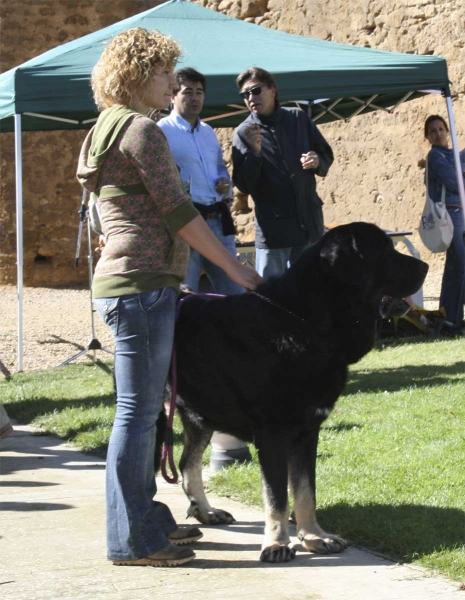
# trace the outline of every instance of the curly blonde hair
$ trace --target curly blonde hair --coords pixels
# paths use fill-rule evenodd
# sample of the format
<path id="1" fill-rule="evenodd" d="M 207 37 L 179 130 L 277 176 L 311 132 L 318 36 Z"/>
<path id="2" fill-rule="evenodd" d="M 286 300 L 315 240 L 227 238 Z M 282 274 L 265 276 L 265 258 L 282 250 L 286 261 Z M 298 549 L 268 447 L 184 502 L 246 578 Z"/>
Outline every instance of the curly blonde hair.
<path id="1" fill-rule="evenodd" d="M 116 36 L 108 45 L 92 71 L 91 84 L 97 106 L 101 111 L 116 104 L 129 105 L 135 89 L 143 92 L 145 86 L 153 76 L 157 68 L 165 68 L 174 69 L 181 55 L 180 47 L 174 40 L 158 31 L 150 31 L 140 27 L 128 30 Z"/>

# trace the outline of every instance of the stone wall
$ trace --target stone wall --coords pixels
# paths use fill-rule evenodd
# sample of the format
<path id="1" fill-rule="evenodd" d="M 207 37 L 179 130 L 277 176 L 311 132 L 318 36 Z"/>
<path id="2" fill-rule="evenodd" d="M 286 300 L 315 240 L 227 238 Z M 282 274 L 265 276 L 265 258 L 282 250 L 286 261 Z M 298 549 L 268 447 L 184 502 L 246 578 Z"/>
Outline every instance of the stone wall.
<path id="1" fill-rule="evenodd" d="M 416 230 L 424 198 L 423 172 L 419 165 L 429 149 L 423 137 L 423 121 L 428 114 L 437 113 L 446 116 L 445 100 L 432 95 L 403 104 L 393 115 L 380 112 L 354 118 L 351 122 L 322 125 L 321 130 L 335 151 L 336 159 L 327 178 L 319 181 L 319 192 L 325 203 L 325 222 L 331 224 L 363 219 L 393 230 Z M 234 0 L 199 0 L 198 4 L 268 27 L 327 40 L 392 51 L 441 55 L 448 61 L 458 138 L 462 148 L 465 143 L 465 4 L 460 0 Z M 77 270 L 73 267 L 76 244 L 81 191 L 75 180 L 76 159 L 85 132 L 23 133 L 24 171 L 24 268 L 26 285 L 61 285 L 86 284 L 88 273 L 85 259 Z M 2 0 L 0 7 L 2 21 L 1 44 L 1 71 L 6 70 L 49 49 L 159 4 L 149 0 L 38 0 Z M 13 134 L 2 134 L 0 172 L 0 223 L 8 235 L 0 247 L 0 283 L 15 283 L 15 203 Z M 235 215 L 241 239 L 253 239 L 253 212 L 238 211 Z M 432 266 L 432 273 L 441 269 L 443 256 L 429 256 L 415 233 L 411 239 Z M 226 160 L 230 161 L 231 130 L 222 130 L 220 136 Z M 81 256 L 86 254 L 87 242 L 84 235 Z"/>
<path id="2" fill-rule="evenodd" d="M 78 153 L 86 132 L 59 132 L 26 132 L 22 134 L 23 154 L 24 283 L 33 286 L 57 286 L 84 285 L 88 283 L 87 248 L 86 230 L 82 238 L 80 267 L 73 268 L 76 253 L 82 190 L 75 177 Z M 161 4 L 159 0 L 0 0 L 1 42 L 0 67 L 3 72 L 55 47 Z M 16 284 L 16 266 L 14 140 L 13 133 L 3 133 L 0 137 L 0 223 L 4 231 L 0 245 L 0 283 Z"/>

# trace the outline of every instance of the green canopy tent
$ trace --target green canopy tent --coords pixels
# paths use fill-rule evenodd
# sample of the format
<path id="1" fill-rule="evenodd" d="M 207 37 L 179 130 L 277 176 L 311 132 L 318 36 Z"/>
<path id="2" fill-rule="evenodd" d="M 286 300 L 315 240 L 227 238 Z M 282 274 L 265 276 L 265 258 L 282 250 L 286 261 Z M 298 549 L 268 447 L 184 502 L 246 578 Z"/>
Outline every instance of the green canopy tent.
<path id="1" fill-rule="evenodd" d="M 51 50 L 7 72 L 0 76 L 0 131 L 12 131 L 14 127 L 14 114 L 22 114 L 22 130 L 86 129 L 92 125 L 96 112 L 89 84 L 90 73 L 102 52 L 105 42 L 126 29 L 139 26 L 171 35 L 182 46 L 185 63 L 203 72 L 208 77 L 208 94 L 203 118 L 215 117 L 214 126 L 236 126 L 243 118 L 243 108 L 235 84 L 235 76 L 253 63 L 271 71 L 278 79 L 281 101 L 305 100 L 317 103 L 312 116 L 321 122 L 342 118 L 346 119 L 369 110 L 393 108 L 403 101 L 417 97 L 432 89 L 443 90 L 449 85 L 446 61 L 441 57 L 394 53 L 323 41 L 286 33 L 245 22 L 183 0 L 172 0 L 157 7 Z M 330 99 L 331 103 L 320 104 L 319 99 Z"/>
<path id="2" fill-rule="evenodd" d="M 23 253 L 21 131 L 88 129 L 98 118 L 89 83 L 92 69 L 103 51 L 104 44 L 117 34 L 132 27 L 155 29 L 172 36 L 181 46 L 184 58 L 182 63 L 193 67 L 207 75 L 208 93 L 202 117 L 215 127 L 235 126 L 245 118 L 247 112 L 239 98 L 235 82 L 236 75 L 253 63 L 275 74 L 279 87 L 279 96 L 282 103 L 296 103 L 308 111 L 318 124 L 339 119 L 349 120 L 358 115 L 379 109 L 391 112 L 401 103 L 431 92 L 441 93 L 446 97 L 457 168 L 459 162 L 446 62 L 442 57 L 394 53 L 323 41 L 273 30 L 239 20 L 183 0 L 171 0 L 154 8 L 51 50 L 11 70 L 0 75 L 0 132 L 14 131 L 16 148 L 16 186 L 18 293 L 18 370 L 22 371 L 22 309 Z"/>

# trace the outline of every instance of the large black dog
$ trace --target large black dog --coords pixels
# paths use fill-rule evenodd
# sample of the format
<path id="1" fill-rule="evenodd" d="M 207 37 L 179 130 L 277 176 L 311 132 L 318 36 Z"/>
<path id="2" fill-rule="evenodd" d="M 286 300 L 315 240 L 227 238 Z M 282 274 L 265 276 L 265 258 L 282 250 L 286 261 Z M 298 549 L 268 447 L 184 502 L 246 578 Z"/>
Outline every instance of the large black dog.
<path id="1" fill-rule="evenodd" d="M 222 431 L 254 443 L 257 448 L 262 474 L 265 504 L 265 535 L 260 558 L 264 561 L 283 562 L 296 556 L 289 537 L 288 485 L 293 497 L 297 534 L 306 550 L 322 553 L 340 552 L 347 546 L 343 539 L 321 530 L 315 516 L 315 473 L 319 430 L 344 388 L 349 365 L 358 361 L 373 348 L 378 310 L 383 295 L 402 298 L 415 293 L 423 284 L 428 268 L 425 263 L 397 252 L 388 236 L 375 225 L 359 222 L 334 228 L 312 247 L 281 277 L 264 282 L 255 292 L 221 298 L 190 297 L 182 303 L 175 338 L 178 367 L 178 406 L 185 432 L 185 445 L 180 464 L 184 489 L 190 501 L 189 514 L 206 524 L 233 522 L 231 514 L 209 506 L 202 485 L 202 455 L 214 431 Z"/>

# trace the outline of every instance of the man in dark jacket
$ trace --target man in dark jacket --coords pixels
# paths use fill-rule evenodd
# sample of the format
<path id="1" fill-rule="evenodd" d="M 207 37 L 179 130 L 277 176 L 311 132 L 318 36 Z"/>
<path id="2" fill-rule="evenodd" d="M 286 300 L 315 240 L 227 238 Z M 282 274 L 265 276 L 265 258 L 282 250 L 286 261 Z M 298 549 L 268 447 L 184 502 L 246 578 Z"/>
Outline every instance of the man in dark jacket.
<path id="1" fill-rule="evenodd" d="M 233 181 L 241 192 L 251 195 L 255 204 L 256 226 L 256 269 L 262 276 L 279 275 L 296 260 L 308 245 L 317 241 L 323 235 L 323 224 L 322 203 L 316 191 L 315 174 L 325 177 L 334 159 L 332 149 L 307 114 L 298 108 L 283 108 L 279 106 L 277 85 L 272 73 L 257 67 L 251 67 L 237 77 L 236 82 L 247 107 L 252 114 L 235 130 L 233 140 Z"/>

